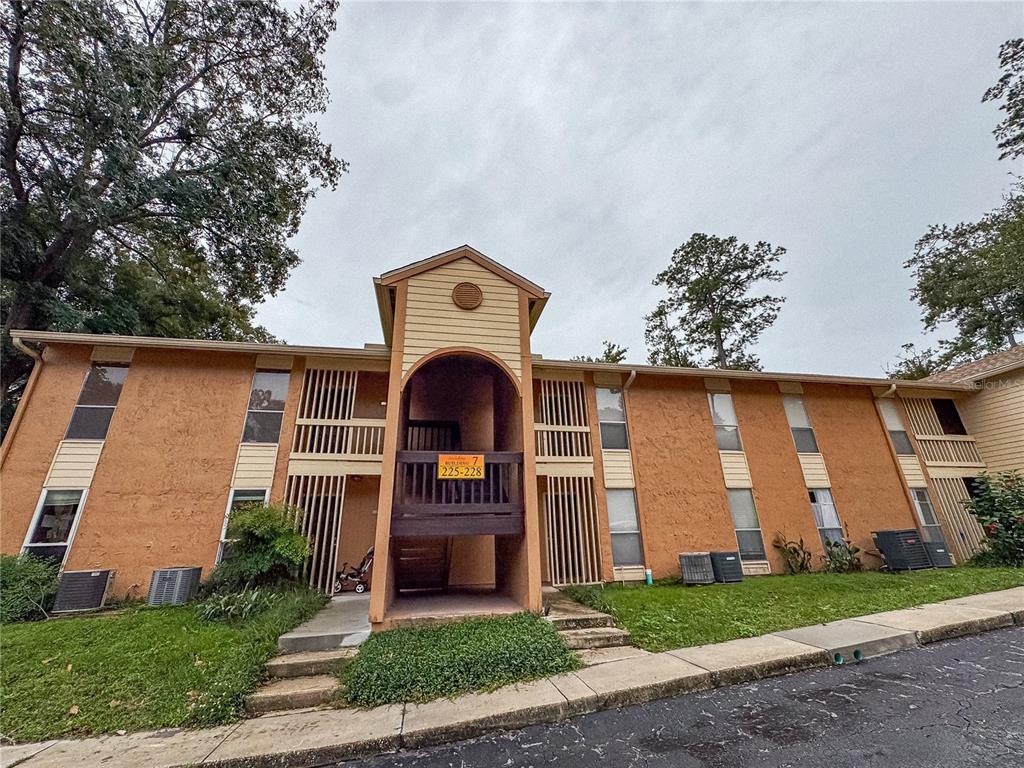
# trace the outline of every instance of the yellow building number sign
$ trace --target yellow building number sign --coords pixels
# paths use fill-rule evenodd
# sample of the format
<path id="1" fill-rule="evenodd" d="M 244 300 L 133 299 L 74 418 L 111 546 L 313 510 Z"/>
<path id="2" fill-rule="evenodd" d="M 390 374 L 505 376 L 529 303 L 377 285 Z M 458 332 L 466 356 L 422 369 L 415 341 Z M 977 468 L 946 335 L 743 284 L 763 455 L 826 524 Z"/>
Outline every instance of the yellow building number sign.
<path id="1" fill-rule="evenodd" d="M 438 479 L 483 479 L 485 463 L 483 454 L 438 454 Z"/>

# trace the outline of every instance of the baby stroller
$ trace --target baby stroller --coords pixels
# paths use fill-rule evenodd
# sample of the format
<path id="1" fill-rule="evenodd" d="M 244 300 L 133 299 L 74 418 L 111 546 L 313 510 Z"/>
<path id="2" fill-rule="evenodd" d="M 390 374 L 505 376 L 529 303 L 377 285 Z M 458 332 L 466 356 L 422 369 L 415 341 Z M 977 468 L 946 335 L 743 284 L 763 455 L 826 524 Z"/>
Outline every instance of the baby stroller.
<path id="1" fill-rule="evenodd" d="M 374 548 L 370 547 L 360 563 L 354 567 L 350 567 L 347 562 L 343 564 L 342 568 L 336 575 L 334 590 L 335 594 L 345 591 L 351 584 L 353 590 L 358 594 L 362 594 L 368 589 L 367 578 L 374 556 Z"/>

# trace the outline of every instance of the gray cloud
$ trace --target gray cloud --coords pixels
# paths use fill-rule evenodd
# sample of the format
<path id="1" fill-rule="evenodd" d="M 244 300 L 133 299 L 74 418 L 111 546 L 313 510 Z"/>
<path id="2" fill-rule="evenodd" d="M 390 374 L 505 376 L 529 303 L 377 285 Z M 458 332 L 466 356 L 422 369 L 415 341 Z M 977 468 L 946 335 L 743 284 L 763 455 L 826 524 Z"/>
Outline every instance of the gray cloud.
<path id="1" fill-rule="evenodd" d="M 650 280 L 667 262 L 674 248 L 696 230 L 770 242 L 787 247 L 784 312 L 756 350 L 768 369 L 877 375 L 902 342 L 920 337 L 918 311 L 909 298 L 910 279 L 901 265 L 928 224 L 972 219 L 998 204 L 1013 166 L 998 162 L 991 131 L 999 112 L 979 97 L 998 76 L 996 56 L 1000 42 L 1024 31 L 1020 4 L 861 4 L 353 4 L 342 7 L 326 61 L 333 104 L 319 122 L 324 135 L 353 166 L 337 191 L 319 193 L 294 242 L 304 260 L 284 292 L 261 307 L 260 320 L 288 342 L 357 346 L 381 340 L 370 281 L 373 275 L 466 242 L 542 285 L 554 294 L 534 334 L 533 349 L 551 358 L 596 351 L 605 337 L 630 347 L 630 361 L 644 361 L 642 317 L 658 298 Z"/>

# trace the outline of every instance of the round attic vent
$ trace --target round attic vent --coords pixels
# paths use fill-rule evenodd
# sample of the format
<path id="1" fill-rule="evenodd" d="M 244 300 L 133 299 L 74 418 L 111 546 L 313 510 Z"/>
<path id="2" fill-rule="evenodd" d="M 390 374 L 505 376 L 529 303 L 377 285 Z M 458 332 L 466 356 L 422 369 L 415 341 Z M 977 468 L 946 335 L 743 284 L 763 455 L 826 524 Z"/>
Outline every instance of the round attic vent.
<path id="1" fill-rule="evenodd" d="M 480 287 L 474 283 L 466 282 L 461 282 L 454 287 L 452 291 L 452 300 L 455 305 L 466 310 L 471 310 L 479 307 L 483 299 L 483 293 Z"/>

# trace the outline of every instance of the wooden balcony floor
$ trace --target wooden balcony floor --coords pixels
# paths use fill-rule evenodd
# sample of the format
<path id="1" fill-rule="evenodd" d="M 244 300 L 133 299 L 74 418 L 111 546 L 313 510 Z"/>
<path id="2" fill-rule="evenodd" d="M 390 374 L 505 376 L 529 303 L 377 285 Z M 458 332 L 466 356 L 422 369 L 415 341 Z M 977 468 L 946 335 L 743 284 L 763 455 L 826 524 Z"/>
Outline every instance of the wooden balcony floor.
<path id="1" fill-rule="evenodd" d="M 525 609 L 505 594 L 495 592 L 451 591 L 450 592 L 415 595 L 405 594 L 398 596 L 387 612 L 386 622 L 390 627 L 409 626 L 419 626 L 449 622 L 460 619 L 503 616 L 520 612 Z"/>

